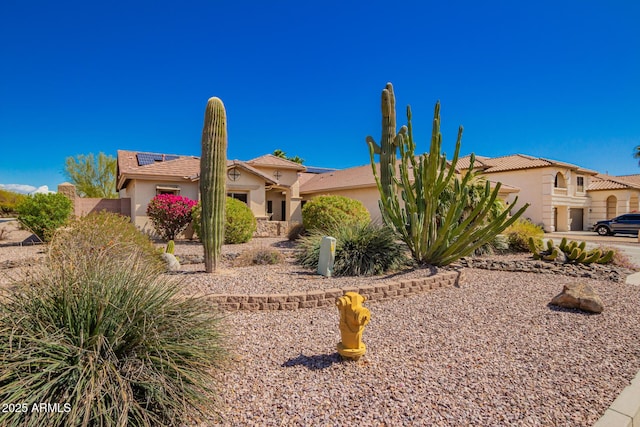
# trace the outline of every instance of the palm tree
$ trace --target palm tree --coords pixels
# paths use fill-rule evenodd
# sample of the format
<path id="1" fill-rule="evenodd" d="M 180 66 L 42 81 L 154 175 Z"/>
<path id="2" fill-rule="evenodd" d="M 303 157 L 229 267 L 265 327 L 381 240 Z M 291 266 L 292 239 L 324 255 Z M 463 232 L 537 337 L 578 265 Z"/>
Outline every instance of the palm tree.
<path id="1" fill-rule="evenodd" d="M 271 154 L 277 157 L 281 158 L 297 163 L 302 164 L 304 163 L 304 159 L 303 159 L 296 155 L 296 156 L 291 157 L 287 156 L 285 152 L 281 149 L 277 149 Z"/>
<path id="2" fill-rule="evenodd" d="M 635 147 L 633 156 L 634 158 L 639 159 L 639 166 L 640 164 L 640 145 L 639 145 Z"/>

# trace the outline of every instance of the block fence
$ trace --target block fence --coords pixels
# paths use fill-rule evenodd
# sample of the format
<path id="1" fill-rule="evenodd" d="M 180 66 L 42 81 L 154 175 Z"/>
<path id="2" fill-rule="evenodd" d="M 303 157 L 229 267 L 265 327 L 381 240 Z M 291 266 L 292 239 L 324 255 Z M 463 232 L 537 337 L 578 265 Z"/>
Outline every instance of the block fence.
<path id="1" fill-rule="evenodd" d="M 364 296 L 367 301 L 385 301 L 423 293 L 442 287 L 448 287 L 462 283 L 464 279 L 464 274 L 462 270 L 440 272 L 429 277 L 399 281 L 384 284 L 355 286 L 340 288 L 284 294 L 234 294 L 230 295 L 222 294 L 209 295 L 205 298 L 218 308 L 226 311 L 249 310 L 253 311 L 262 310 L 292 310 L 328 306 L 333 306 L 337 297 L 341 297 L 347 292 L 356 292 Z"/>

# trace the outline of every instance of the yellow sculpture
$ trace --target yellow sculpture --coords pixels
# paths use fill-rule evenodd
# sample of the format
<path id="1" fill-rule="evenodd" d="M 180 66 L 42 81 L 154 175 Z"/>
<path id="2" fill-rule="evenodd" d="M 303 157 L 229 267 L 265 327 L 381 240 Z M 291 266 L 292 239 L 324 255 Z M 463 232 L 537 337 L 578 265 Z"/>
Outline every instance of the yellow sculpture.
<path id="1" fill-rule="evenodd" d="M 339 326 L 342 340 L 337 346 L 338 353 L 343 357 L 356 360 L 366 353 L 366 347 L 362 340 L 362 335 L 365 325 L 370 321 L 370 311 L 362 305 L 366 298 L 356 292 L 347 292 L 345 295 L 336 299 L 336 304 L 340 314 L 340 322 Z"/>

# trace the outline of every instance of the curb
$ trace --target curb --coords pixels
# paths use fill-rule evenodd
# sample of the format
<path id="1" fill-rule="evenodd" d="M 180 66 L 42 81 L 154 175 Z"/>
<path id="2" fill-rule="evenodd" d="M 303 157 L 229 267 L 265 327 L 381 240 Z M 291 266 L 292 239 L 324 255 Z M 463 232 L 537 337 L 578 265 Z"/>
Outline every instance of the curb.
<path id="1" fill-rule="evenodd" d="M 631 382 L 631 385 L 627 386 L 615 400 L 600 419 L 595 423 L 593 427 L 636 427 L 640 426 L 640 371 Z"/>
<path id="2" fill-rule="evenodd" d="M 464 274 L 462 270 L 440 272 L 426 278 L 406 280 L 377 285 L 370 285 L 354 286 L 285 294 L 214 294 L 203 297 L 220 310 L 231 311 L 245 310 L 250 311 L 291 310 L 329 306 L 334 306 L 336 298 L 343 296 L 347 292 L 356 292 L 365 297 L 367 301 L 386 301 L 427 292 L 433 289 L 458 285 L 464 281 Z"/>

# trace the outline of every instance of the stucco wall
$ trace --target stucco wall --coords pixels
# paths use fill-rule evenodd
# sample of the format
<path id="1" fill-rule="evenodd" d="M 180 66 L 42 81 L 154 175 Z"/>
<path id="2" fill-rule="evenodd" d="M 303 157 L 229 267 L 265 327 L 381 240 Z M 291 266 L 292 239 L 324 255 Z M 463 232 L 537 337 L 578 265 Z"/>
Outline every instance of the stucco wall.
<path id="1" fill-rule="evenodd" d="M 513 204 L 517 195 L 518 200 L 512 211 L 514 212 L 521 208 L 525 203 L 529 203 L 530 205 L 523 215 L 523 218 L 528 218 L 534 223 L 538 224 L 544 222 L 543 213 L 543 183 L 544 175 L 542 169 L 534 169 L 530 170 L 510 171 L 505 172 L 493 173 L 486 177 L 494 182 L 500 182 L 515 187 L 521 190 L 517 193 L 508 195 L 505 200 L 509 205 Z"/>
<path id="2" fill-rule="evenodd" d="M 193 200 L 199 200 L 199 182 L 161 182 L 136 180 L 131 182 L 127 187 L 127 192 L 131 197 L 131 208 L 132 222 L 143 231 L 155 235 L 153 227 L 146 213 L 147 207 L 149 203 L 156 195 L 157 187 L 173 187 L 178 186 L 180 190 L 179 195 L 186 197 Z"/>
<path id="3" fill-rule="evenodd" d="M 618 190 L 608 190 L 590 191 L 589 193 L 592 201 L 591 208 L 591 218 L 593 223 L 601 220 L 610 219 L 616 216 L 635 211 L 639 211 L 638 201 L 640 196 L 640 190 L 632 190 L 620 189 Z M 607 199 L 612 196 L 616 198 L 616 211 L 611 215 L 607 215 Z"/>

